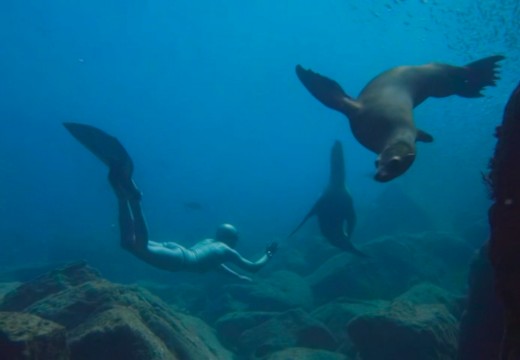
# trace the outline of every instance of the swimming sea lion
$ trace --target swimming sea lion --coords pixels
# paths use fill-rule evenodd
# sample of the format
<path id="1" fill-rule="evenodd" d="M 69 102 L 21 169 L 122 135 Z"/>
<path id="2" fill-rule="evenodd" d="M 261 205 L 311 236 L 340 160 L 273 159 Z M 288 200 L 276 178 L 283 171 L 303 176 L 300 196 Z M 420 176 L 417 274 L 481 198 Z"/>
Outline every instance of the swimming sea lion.
<path id="1" fill-rule="evenodd" d="M 416 128 L 414 123 L 412 109 L 420 104 L 429 97 L 444 97 L 455 95 L 471 98 L 482 97 L 481 91 L 487 86 L 494 86 L 499 78 L 497 74 L 498 62 L 505 58 L 499 55 L 479 60 L 461 67 L 437 63 L 432 63 L 419 66 L 402 66 L 390 69 L 371 80 L 360 93 L 358 99 L 354 99 L 346 94 L 338 83 L 317 73 L 297 65 L 296 70 L 297 76 L 310 93 L 326 106 L 343 113 L 349 118 L 351 129 L 356 139 L 365 147 L 377 154 L 375 180 L 385 182 L 403 174 L 412 164 L 416 156 L 415 141 L 432 142 L 434 137 Z"/>
<path id="2" fill-rule="evenodd" d="M 341 143 L 337 140 L 331 150 L 329 183 L 325 191 L 302 221 L 289 236 L 289 237 L 296 233 L 311 216 L 317 216 L 321 234 L 332 244 L 342 249 L 361 256 L 367 256 L 353 246 L 350 239 L 356 223 L 356 216 L 351 195 L 345 186 L 345 174 L 343 153 Z"/>

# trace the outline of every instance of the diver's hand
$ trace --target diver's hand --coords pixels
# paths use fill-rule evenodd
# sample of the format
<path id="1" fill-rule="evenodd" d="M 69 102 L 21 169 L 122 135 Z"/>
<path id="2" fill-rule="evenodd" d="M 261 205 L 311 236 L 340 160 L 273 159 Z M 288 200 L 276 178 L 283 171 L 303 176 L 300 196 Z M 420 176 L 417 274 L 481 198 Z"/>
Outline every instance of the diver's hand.
<path id="1" fill-rule="evenodd" d="M 278 248 L 278 244 L 275 242 L 274 242 L 270 244 L 266 247 L 266 255 L 270 258 L 275 254 Z"/>
<path id="2" fill-rule="evenodd" d="M 240 275 L 239 278 L 241 280 L 247 281 L 248 282 L 252 282 L 252 278 L 249 277 L 244 275 Z"/>

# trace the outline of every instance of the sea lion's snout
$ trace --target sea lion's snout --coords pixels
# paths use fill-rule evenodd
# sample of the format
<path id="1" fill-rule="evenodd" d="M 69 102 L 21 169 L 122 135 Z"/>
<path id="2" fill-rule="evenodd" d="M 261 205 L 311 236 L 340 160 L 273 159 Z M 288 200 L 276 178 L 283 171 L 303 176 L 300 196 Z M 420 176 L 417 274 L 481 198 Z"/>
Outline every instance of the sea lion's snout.
<path id="1" fill-rule="evenodd" d="M 415 154 L 409 153 L 403 156 L 399 156 L 395 155 L 385 160 L 384 155 L 379 158 L 376 162 L 377 171 L 374 177 L 375 180 L 381 182 L 387 182 L 399 176 L 405 172 L 412 164 L 415 158 Z"/>
<path id="2" fill-rule="evenodd" d="M 379 182 L 387 182 L 391 180 L 397 176 L 392 176 L 392 175 L 385 171 L 379 171 L 374 175 L 374 179 Z"/>

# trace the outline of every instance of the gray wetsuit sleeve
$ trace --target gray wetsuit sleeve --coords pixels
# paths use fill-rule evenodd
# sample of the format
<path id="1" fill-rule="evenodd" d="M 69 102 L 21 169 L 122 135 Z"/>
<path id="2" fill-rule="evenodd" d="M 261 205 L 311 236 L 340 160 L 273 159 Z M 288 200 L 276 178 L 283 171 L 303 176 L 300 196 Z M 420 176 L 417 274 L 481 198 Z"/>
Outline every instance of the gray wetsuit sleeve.
<path id="1" fill-rule="evenodd" d="M 259 259 L 257 261 L 253 262 L 243 257 L 236 251 L 231 249 L 232 252 L 229 261 L 244 270 L 251 272 L 256 272 L 262 268 L 269 260 L 269 258 L 266 253 Z"/>

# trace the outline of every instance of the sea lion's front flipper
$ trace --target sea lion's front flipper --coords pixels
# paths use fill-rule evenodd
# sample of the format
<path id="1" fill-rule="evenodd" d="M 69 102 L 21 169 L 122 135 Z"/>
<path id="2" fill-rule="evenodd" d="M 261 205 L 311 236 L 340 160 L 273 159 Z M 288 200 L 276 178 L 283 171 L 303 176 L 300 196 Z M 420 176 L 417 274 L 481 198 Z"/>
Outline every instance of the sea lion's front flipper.
<path id="1" fill-rule="evenodd" d="M 429 143 L 434 141 L 433 136 L 428 133 L 425 132 L 425 131 L 417 129 L 416 141 L 419 141 Z"/>
<path id="2" fill-rule="evenodd" d="M 360 107 L 359 103 L 358 103 L 349 96 L 348 96 L 337 82 L 319 74 L 314 72 L 310 69 L 306 70 L 300 65 L 296 65 L 296 71 L 297 75 L 301 82 L 312 95 L 326 106 L 333 109 L 341 112 L 348 116 L 349 116 L 358 111 Z"/>
<path id="3" fill-rule="evenodd" d="M 292 237 L 305 223 L 308 219 L 316 214 L 318 206 L 321 200 L 321 197 L 315 204 L 304 218 L 296 228 L 290 233 L 288 237 Z"/>
<path id="4" fill-rule="evenodd" d="M 480 92 L 487 86 L 495 86 L 496 82 L 499 78 L 498 73 L 499 61 L 500 61 L 506 58 L 501 55 L 495 55 L 478 60 L 474 62 L 470 63 L 463 67 L 465 71 L 464 82 L 461 89 L 456 92 L 460 96 L 471 98 L 480 97 L 484 95 Z"/>

